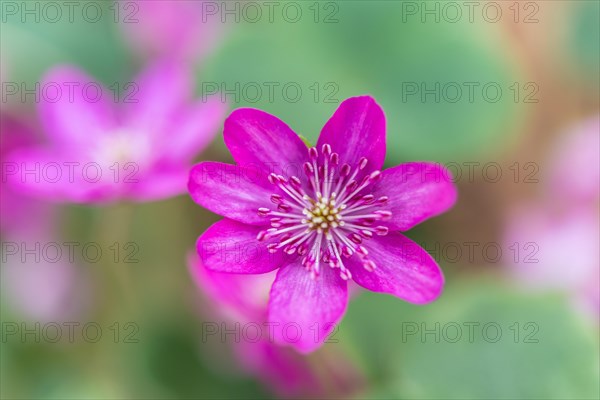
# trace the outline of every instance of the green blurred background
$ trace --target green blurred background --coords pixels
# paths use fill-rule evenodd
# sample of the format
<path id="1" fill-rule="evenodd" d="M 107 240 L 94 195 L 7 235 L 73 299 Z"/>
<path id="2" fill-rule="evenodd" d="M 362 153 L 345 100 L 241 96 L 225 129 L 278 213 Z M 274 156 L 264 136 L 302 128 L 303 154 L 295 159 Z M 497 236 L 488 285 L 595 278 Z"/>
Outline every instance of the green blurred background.
<path id="1" fill-rule="evenodd" d="M 388 124 L 388 166 L 419 159 L 462 165 L 458 203 L 451 211 L 412 230 L 407 235 L 431 250 L 438 244 L 474 242 L 497 243 L 509 255 L 504 239 L 512 212 L 523 204 L 549 201 L 544 182 L 555 140 L 581 121 L 598 115 L 600 58 L 599 1 L 569 1 L 499 2 L 503 16 L 495 23 L 481 15 L 486 2 L 479 2 L 470 22 L 463 2 L 339 1 L 297 2 L 304 16 L 293 24 L 276 12 L 272 23 L 265 15 L 256 22 L 231 18 L 222 24 L 213 50 L 194 64 L 198 96 L 209 82 L 231 89 L 253 83 L 278 82 L 274 96 L 228 96 L 229 108 L 256 107 L 278 116 L 311 142 L 315 142 L 321 127 L 344 98 L 370 93 L 384 108 Z M 96 264 L 79 261 L 76 266 L 80 280 L 68 301 L 82 307 L 69 321 L 96 321 L 105 329 L 115 322 L 137 324 L 136 343 L 113 342 L 111 330 L 96 344 L 79 339 L 71 343 L 50 343 L 2 338 L 0 361 L 2 398 L 115 398 L 251 398 L 277 396 L 270 386 L 240 366 L 227 343 L 201 343 L 202 322 L 212 320 L 206 296 L 199 296 L 185 263 L 198 235 L 219 218 L 182 196 L 165 201 L 142 204 L 119 204 L 103 207 L 64 205 L 56 206 L 56 241 L 131 241 L 139 244 L 138 263 L 112 265 L 107 258 Z M 360 398 L 491 399 L 589 399 L 600 397 L 598 315 L 583 314 L 572 308 L 569 293 L 558 290 L 529 290 L 510 271 L 510 256 L 491 261 L 480 252 L 452 261 L 438 251 L 437 257 L 446 276 L 446 291 L 436 303 L 417 307 L 388 296 L 362 292 L 353 299 L 336 336 L 339 342 L 328 344 L 308 357 L 315 366 L 323 359 L 342 352 L 354 375 L 344 376 L 348 368 L 331 361 L 321 373 L 326 381 L 337 368 L 342 381 L 362 376 L 349 392 L 328 391 L 320 396 Z M 76 64 L 106 84 L 128 81 L 146 62 L 125 38 L 127 33 L 109 17 L 92 24 L 80 18 L 54 23 L 4 15 L 1 22 L 2 81 L 36 83 L 47 69 L 57 64 Z M 503 331 L 499 341 L 484 340 L 478 327 L 473 341 L 435 340 L 435 335 L 405 337 L 408 325 L 434 329 L 455 322 L 497 323 Z M 425 83 L 428 87 L 451 82 L 476 82 L 474 101 L 467 101 L 465 92 L 457 102 L 406 94 L 407 85 Z M 39 320 L 18 308 L 22 297 L 36 297 L 36 291 L 10 297 L 3 278 L 2 321 L 33 324 Z M 2 112 L 36 123 L 35 103 L 3 100 Z M 478 166 L 471 180 L 464 162 L 499 163 L 504 177 L 492 183 Z M 197 159 L 231 161 L 220 135 Z M 513 179 L 511 165 L 537 164 L 536 184 Z M 490 82 L 504 90 L 497 102 L 485 100 L 480 87 Z M 464 15 L 454 23 L 443 11 L 449 2 L 459 5 Z M 289 82 L 302 89 L 302 96 L 294 102 L 280 90 Z M 535 342 L 524 341 L 526 323 L 535 323 Z M 434 14 L 420 15 L 421 8 L 440 9 L 439 22 Z M 114 2 L 98 2 L 108 14 Z M 406 13 L 417 6 L 417 14 Z"/>

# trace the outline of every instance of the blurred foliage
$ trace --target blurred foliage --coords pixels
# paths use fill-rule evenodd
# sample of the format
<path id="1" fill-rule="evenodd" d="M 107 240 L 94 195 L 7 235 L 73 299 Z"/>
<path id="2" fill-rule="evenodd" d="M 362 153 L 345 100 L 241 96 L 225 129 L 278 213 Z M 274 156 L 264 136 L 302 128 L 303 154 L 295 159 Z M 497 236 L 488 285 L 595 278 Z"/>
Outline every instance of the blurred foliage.
<path id="1" fill-rule="evenodd" d="M 430 305 L 420 307 L 401 302 L 394 298 L 365 292 L 351 304 L 348 314 L 342 323 L 339 336 L 340 345 L 347 343 L 361 343 L 354 350 L 365 364 L 373 380 L 379 380 L 382 389 L 373 394 L 382 398 L 439 399 L 525 398 L 562 399 L 568 398 L 591 399 L 600 396 L 598 354 L 600 350 L 598 337 L 592 333 L 586 321 L 573 315 L 566 298 L 550 295 L 542 296 L 515 292 L 515 288 L 497 279 L 467 279 L 462 282 L 449 282 L 440 300 Z M 476 323 L 470 332 L 469 323 Z"/>
<path id="2" fill-rule="evenodd" d="M 58 64 L 76 64 L 93 76 L 109 85 L 115 82 L 126 82 L 131 78 L 132 60 L 122 42 L 122 38 L 112 16 L 114 15 L 114 2 L 97 2 L 102 16 L 98 21 L 93 23 L 87 22 L 76 13 L 71 22 L 66 15 L 57 22 L 51 22 L 42 17 L 36 22 L 34 13 L 22 22 L 20 16 L 6 17 L 6 22 L 2 22 L 2 34 L 0 40 L 3 56 L 7 61 L 3 68 L 7 68 L 7 77 L 9 81 L 25 82 L 31 85 L 39 80 L 49 68 Z"/>
<path id="3" fill-rule="evenodd" d="M 257 103 L 231 98 L 232 105 L 262 108 L 280 117 L 299 133 L 314 143 L 322 126 L 335 109 L 337 101 L 330 105 L 326 101 L 331 98 L 339 100 L 362 94 L 371 94 L 382 104 L 388 119 L 388 163 L 394 164 L 407 159 L 433 159 L 439 161 L 459 161 L 482 157 L 489 148 L 505 141 L 518 125 L 521 109 L 514 101 L 509 87 L 515 82 L 524 80 L 515 70 L 512 51 L 502 43 L 498 28 L 491 24 L 462 22 L 424 24 L 416 17 L 403 22 L 402 2 L 348 2 L 341 4 L 335 16 L 338 22 L 316 24 L 308 17 L 293 25 L 286 22 L 241 24 L 202 76 L 203 81 L 220 83 L 227 89 L 254 83 L 280 82 L 271 103 L 265 93 Z M 457 83 L 463 93 L 455 103 L 429 95 L 422 98 L 421 83 L 429 90 L 437 84 Z M 296 104 L 284 100 L 283 85 L 290 82 L 298 83 L 304 94 Z M 482 87 L 491 81 L 503 90 L 499 102 L 486 101 L 482 95 Z M 478 83 L 471 103 L 464 81 Z M 417 95 L 408 95 L 413 83 L 419 86 Z M 453 99 L 456 95 L 455 90 L 449 87 L 446 98 Z M 295 91 L 291 88 L 288 97 L 295 99 Z M 490 99 L 495 96 L 492 88 L 489 92 Z"/>
<path id="4" fill-rule="evenodd" d="M 586 80 L 597 83 L 591 86 L 597 87 L 600 80 L 600 2 L 594 1 L 583 1 L 577 3 L 572 15 L 572 20 L 570 24 L 573 28 L 569 35 L 569 48 L 574 57 L 573 63 L 579 71 L 583 73 Z"/>

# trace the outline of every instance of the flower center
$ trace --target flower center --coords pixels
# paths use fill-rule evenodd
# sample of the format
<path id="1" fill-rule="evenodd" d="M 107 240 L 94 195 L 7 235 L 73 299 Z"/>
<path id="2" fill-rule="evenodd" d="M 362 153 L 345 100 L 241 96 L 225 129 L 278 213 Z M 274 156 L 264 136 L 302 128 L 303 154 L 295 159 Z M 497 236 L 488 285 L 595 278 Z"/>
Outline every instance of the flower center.
<path id="1" fill-rule="evenodd" d="M 366 270 L 371 271 L 377 267 L 368 256 L 368 251 L 362 244 L 364 239 L 371 239 L 374 234 L 387 235 L 388 227 L 376 223 L 391 218 L 391 212 L 384 209 L 388 201 L 387 195 L 377 198 L 372 194 L 367 192 L 367 188 L 381 177 L 381 171 L 375 171 L 358 180 L 358 175 L 367 165 L 367 159 L 363 157 L 354 168 L 348 164 L 339 165 L 339 154 L 332 153 L 330 145 L 326 144 L 322 146 L 321 158 L 316 148 L 309 148 L 309 160 L 302 167 L 307 178 L 303 181 L 294 175 L 288 179 L 280 175 L 270 173 L 269 181 L 281 191 L 271 195 L 271 201 L 278 206 L 274 210 L 265 207 L 258 210 L 260 216 L 270 217 L 271 228 L 261 231 L 256 238 L 260 241 L 270 240 L 267 248 L 272 252 L 276 252 L 280 249 L 291 255 L 296 253 L 303 257 L 302 263 L 314 279 L 318 276 L 322 264 L 327 264 L 332 268 L 339 268 L 341 277 L 348 280 L 352 277 L 351 272 L 344 265 L 343 258 L 349 258 L 356 255 Z"/>
<path id="2" fill-rule="evenodd" d="M 90 158 L 102 165 L 112 165 L 115 163 L 129 163 L 144 164 L 151 154 L 150 143 L 149 139 L 143 133 L 128 130 L 123 128 L 120 128 L 99 138 L 90 153 Z"/>
<path id="3" fill-rule="evenodd" d="M 310 201 L 314 204 L 312 208 L 304 208 L 303 213 L 307 218 L 302 220 L 311 230 L 320 229 L 327 233 L 330 228 L 335 228 L 339 226 L 341 222 L 340 208 L 336 207 L 335 199 L 325 199 L 321 198 L 316 202 L 310 198 Z"/>

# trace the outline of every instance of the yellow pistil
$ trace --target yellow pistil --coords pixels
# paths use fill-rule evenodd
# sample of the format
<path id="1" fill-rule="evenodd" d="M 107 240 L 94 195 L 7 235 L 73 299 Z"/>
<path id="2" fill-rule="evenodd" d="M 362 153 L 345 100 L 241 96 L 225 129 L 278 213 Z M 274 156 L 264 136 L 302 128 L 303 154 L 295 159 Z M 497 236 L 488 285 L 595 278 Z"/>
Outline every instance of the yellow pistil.
<path id="1" fill-rule="evenodd" d="M 326 199 L 319 196 L 319 201 L 310 201 L 313 205 L 311 209 L 307 208 L 303 210 L 306 217 L 303 222 L 307 223 L 310 229 L 316 229 L 327 233 L 330 228 L 335 228 L 340 225 L 341 218 L 339 214 L 340 208 L 336 206 L 335 199 Z"/>

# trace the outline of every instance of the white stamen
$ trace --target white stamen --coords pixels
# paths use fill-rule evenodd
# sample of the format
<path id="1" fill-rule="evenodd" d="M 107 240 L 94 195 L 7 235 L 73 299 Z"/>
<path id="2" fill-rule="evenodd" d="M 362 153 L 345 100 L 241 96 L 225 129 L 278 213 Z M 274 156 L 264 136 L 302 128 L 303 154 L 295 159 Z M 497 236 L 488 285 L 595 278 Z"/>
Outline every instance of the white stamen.
<path id="1" fill-rule="evenodd" d="M 257 240 L 271 242 L 266 246 L 270 252 L 275 252 L 279 249 L 290 255 L 297 254 L 303 257 L 303 264 L 314 280 L 319 276 L 322 262 L 333 268 L 339 268 L 340 277 L 346 280 L 351 279 L 352 275 L 343 262 L 342 257 L 359 257 L 364 268 L 368 271 L 374 271 L 376 264 L 367 258 L 368 250 L 360 243 L 376 235 L 386 235 L 389 229 L 383 225 L 371 226 L 375 222 L 390 219 L 392 213 L 385 208 L 388 201 L 387 196 L 375 196 L 364 191 L 382 176 L 378 170 L 365 175 L 364 170 L 369 162 L 363 157 L 354 168 L 345 163 L 342 164 L 338 153 L 333 152 L 330 145 L 326 144 L 321 147 L 321 157 L 317 148 L 309 148 L 309 160 L 303 167 L 307 179 L 312 193 L 305 193 L 300 178 L 293 176 L 288 179 L 280 175 L 273 174 L 269 175 L 269 181 L 281 190 L 281 194 L 273 194 L 269 199 L 277 205 L 277 212 L 265 207 L 259 208 L 258 214 L 270 218 L 271 228 L 257 234 Z"/>

